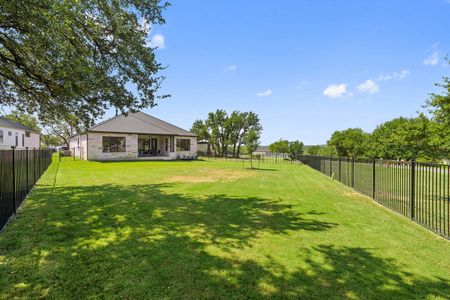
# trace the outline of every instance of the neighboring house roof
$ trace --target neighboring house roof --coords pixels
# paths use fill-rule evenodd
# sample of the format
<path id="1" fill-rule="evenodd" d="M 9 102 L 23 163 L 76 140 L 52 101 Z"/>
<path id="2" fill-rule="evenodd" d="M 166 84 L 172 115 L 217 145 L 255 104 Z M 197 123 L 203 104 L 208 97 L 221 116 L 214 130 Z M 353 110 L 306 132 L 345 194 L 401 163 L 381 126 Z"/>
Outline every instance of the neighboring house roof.
<path id="1" fill-rule="evenodd" d="M 190 136 L 196 136 L 196 135 L 188 131 L 142 112 L 138 112 L 136 113 L 131 113 L 126 116 L 122 115 L 116 116 L 98 124 L 88 129 L 87 132 L 106 132 L 127 133 L 148 134 L 167 135 Z"/>
<path id="2" fill-rule="evenodd" d="M 28 131 L 33 131 L 31 132 L 39 133 L 38 131 L 34 129 L 21 124 L 17 122 L 12 121 L 3 117 L 0 117 L 0 126 L 5 127 L 17 129 Z"/>
<path id="3" fill-rule="evenodd" d="M 270 152 L 270 151 L 268 146 L 260 146 L 253 152 Z"/>

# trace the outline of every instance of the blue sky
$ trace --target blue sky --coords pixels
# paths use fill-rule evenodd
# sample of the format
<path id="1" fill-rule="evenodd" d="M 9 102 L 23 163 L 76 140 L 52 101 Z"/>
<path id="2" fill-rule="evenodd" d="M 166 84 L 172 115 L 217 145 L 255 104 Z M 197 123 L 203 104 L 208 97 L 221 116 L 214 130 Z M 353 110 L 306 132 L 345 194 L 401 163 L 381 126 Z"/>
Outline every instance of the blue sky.
<path id="1" fill-rule="evenodd" d="M 279 138 L 298 139 L 307 144 L 324 144 L 334 130 L 358 127 L 370 132 L 378 124 L 399 116 L 413 116 L 421 107 L 430 92 L 438 91 L 433 83 L 441 82 L 442 76 L 450 75 L 450 68 L 443 58 L 450 52 L 450 0 L 335 1 L 308 1 L 292 0 L 288 1 L 236 0 L 221 1 L 173 0 L 172 5 L 165 13 L 167 24 L 153 27 L 150 36 L 161 48 L 157 50 L 157 58 L 168 67 L 162 74 L 167 78 L 160 93 L 170 93 L 172 97 L 159 103 L 157 107 L 145 111 L 189 130 L 194 119 L 206 117 L 207 113 L 217 109 L 253 111 L 260 115 L 263 127 L 262 144 L 268 144 Z"/>

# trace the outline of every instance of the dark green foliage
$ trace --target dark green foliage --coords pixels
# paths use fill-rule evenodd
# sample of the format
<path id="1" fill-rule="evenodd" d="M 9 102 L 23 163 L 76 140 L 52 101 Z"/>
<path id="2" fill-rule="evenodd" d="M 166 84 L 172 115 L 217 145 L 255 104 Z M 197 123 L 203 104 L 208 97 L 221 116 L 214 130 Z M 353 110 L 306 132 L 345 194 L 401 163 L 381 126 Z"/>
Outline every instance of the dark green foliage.
<path id="1" fill-rule="evenodd" d="M 369 135 L 359 128 L 351 128 L 341 131 L 335 131 L 332 135 L 330 139 L 327 143 L 330 146 L 334 147 L 338 156 L 343 157 L 354 157 L 363 156 L 365 152 L 365 148 L 368 140 Z"/>
<path id="2" fill-rule="evenodd" d="M 310 155 L 319 155 L 321 148 L 321 146 L 319 145 L 315 145 L 308 147 L 307 152 Z"/>
<path id="3" fill-rule="evenodd" d="M 426 102 L 427 106 L 437 122 L 442 123 L 450 124 L 450 77 L 444 77 L 442 82 L 435 85 L 443 89 L 443 94 L 439 94 L 433 93 L 430 97 Z"/>
<path id="4" fill-rule="evenodd" d="M 320 147 L 319 155 L 324 156 L 337 156 L 336 148 L 332 146 L 328 145 L 325 145 Z"/>
<path id="5" fill-rule="evenodd" d="M 431 126 L 430 120 L 426 118 L 422 113 L 418 117 L 412 118 L 406 118 L 402 117 L 391 120 L 380 125 L 371 133 L 367 156 L 375 158 L 394 159 L 405 159 L 407 160 L 423 158 L 435 155 L 429 146 L 429 141 Z"/>
<path id="6" fill-rule="evenodd" d="M 275 154 L 288 154 L 290 159 L 293 160 L 297 160 L 303 153 L 303 143 L 297 140 L 298 141 L 290 141 L 281 139 L 269 145 L 269 151 Z"/>
<path id="7" fill-rule="evenodd" d="M 431 132 L 430 139 L 430 146 L 439 157 L 446 158 L 450 158 L 450 86 L 450 77 L 444 77 L 442 83 L 435 84 L 443 89 L 443 93 L 439 94 L 433 93 L 427 101 L 426 104 L 433 117 L 434 122 L 431 126 L 430 131 Z M 449 64 L 450 60 L 448 60 Z"/>
<path id="8" fill-rule="evenodd" d="M 289 153 L 289 142 L 290 141 L 281 139 L 269 145 L 268 148 L 270 152 L 280 154 L 285 154 Z"/>
<path id="9" fill-rule="evenodd" d="M 295 141 L 293 141 L 289 142 L 289 149 L 288 147 L 289 153 L 288 151 L 290 160 L 298 160 L 303 153 L 303 143 L 297 140 Z"/>
<path id="10" fill-rule="evenodd" d="M 196 120 L 193 124 L 191 130 L 193 133 L 197 134 L 199 140 L 205 140 L 209 142 L 214 153 L 219 156 L 225 156 L 231 148 L 232 157 L 239 157 L 241 151 L 241 147 L 245 144 L 245 139 L 250 131 L 255 131 L 259 137 L 263 127 L 260 124 L 260 120 L 258 115 L 252 112 L 246 112 L 234 111 L 229 115 L 225 110 L 219 109 L 214 112 L 209 112 L 207 120 Z"/>
<path id="11" fill-rule="evenodd" d="M 62 141 L 58 136 L 50 134 L 44 134 L 42 135 L 41 136 L 41 144 L 46 147 L 50 148 L 51 147 L 55 147 L 61 145 Z"/>
<path id="12" fill-rule="evenodd" d="M 50 134 L 59 138 L 65 146 L 69 147 L 70 137 L 74 135 L 83 131 L 84 127 L 79 118 L 73 114 L 66 114 L 64 118 L 59 118 L 45 122 L 44 121 L 44 125 L 49 133 Z"/>
<path id="13" fill-rule="evenodd" d="M 201 120 L 195 120 L 193 124 L 190 131 L 195 134 L 197 135 L 197 139 L 198 141 L 202 140 L 206 140 L 206 141 L 210 140 L 210 136 L 205 123 Z"/>
<path id="14" fill-rule="evenodd" d="M 147 46 L 148 26 L 142 22 L 163 24 L 162 11 L 169 5 L 158 0 L 92 1 L 88 0 L 67 1 L 61 0 L 29 0 L 27 1 L 0 1 L 0 104 L 14 106 L 29 113 L 37 113 L 41 120 L 63 118 L 66 114 L 76 112 L 78 116 L 86 125 L 92 123 L 95 118 L 102 115 L 108 108 L 114 107 L 124 113 L 155 105 L 156 96 L 163 78 L 156 74 L 164 67 L 155 60 L 154 49 Z M 137 92 L 132 92 L 130 87 L 134 87 Z"/>
<path id="15" fill-rule="evenodd" d="M 8 114 L 4 115 L 3 117 L 12 121 L 16 122 L 33 129 L 39 132 L 41 130 L 38 119 L 33 116 L 19 111 L 15 110 L 13 111 L 12 111 Z"/>

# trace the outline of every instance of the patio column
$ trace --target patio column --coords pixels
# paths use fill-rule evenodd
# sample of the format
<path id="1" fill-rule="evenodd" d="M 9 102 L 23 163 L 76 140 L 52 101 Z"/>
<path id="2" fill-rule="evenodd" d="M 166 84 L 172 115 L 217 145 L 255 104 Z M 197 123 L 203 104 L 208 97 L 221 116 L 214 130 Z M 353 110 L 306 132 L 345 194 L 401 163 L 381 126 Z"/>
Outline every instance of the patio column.
<path id="1" fill-rule="evenodd" d="M 170 136 L 170 152 L 175 152 L 175 140 L 174 136 Z"/>

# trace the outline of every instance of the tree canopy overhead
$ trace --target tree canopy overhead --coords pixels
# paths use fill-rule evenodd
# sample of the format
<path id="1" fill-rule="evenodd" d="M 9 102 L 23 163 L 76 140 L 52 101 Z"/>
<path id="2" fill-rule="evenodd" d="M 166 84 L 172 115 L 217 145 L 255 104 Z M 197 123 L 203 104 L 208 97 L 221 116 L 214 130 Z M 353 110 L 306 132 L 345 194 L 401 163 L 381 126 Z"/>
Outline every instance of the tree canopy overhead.
<path id="1" fill-rule="evenodd" d="M 154 48 L 149 47 L 147 41 L 150 28 L 149 24 L 164 24 L 162 12 L 170 4 L 156 0 L 102 0 L 98 1 L 86 0 L 28 0 L 26 1 L 0 1 L 0 104 L 14 106 L 29 113 L 37 113 L 41 120 L 61 118 L 67 113 L 75 113 L 87 125 L 103 114 L 106 109 L 114 107 L 123 113 L 153 106 L 157 98 L 167 97 L 156 95 L 163 79 L 158 73 L 164 67 L 155 60 Z"/>

